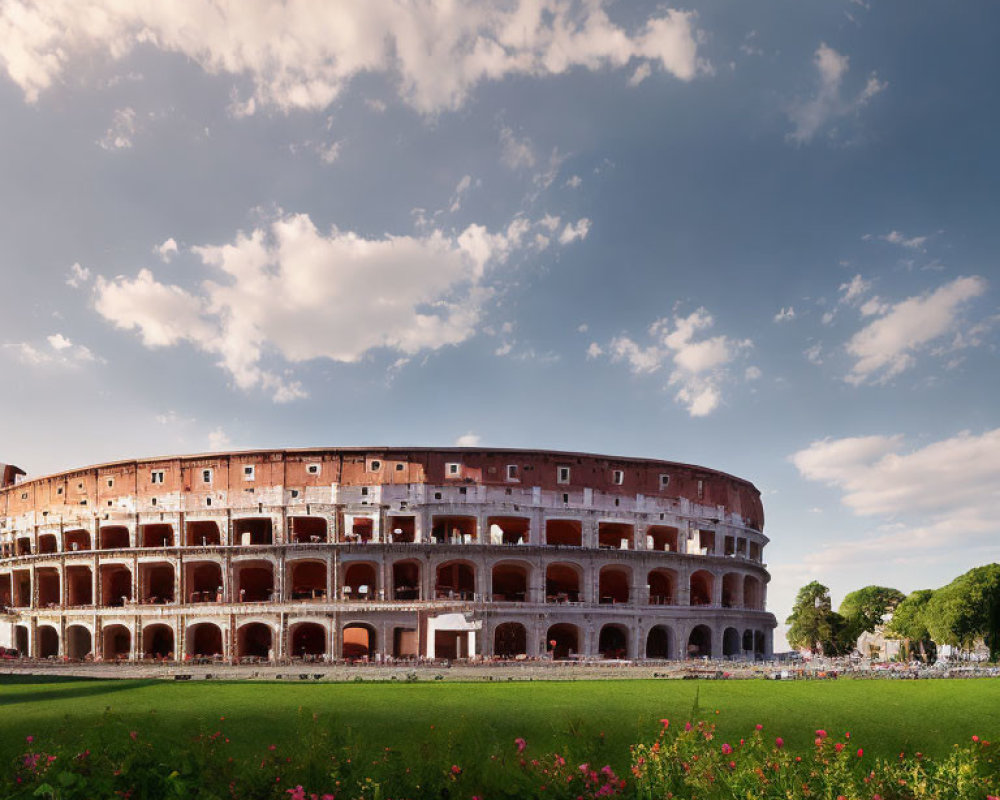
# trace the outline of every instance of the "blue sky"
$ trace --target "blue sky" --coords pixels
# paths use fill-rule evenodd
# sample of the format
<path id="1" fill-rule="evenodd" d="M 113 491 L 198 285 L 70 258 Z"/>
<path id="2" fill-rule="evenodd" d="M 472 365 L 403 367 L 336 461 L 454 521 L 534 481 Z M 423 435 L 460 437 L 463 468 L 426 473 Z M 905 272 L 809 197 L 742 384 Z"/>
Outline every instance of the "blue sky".
<path id="1" fill-rule="evenodd" d="M 1000 56 L 992 40 L 1000 12 L 993 4 L 707 3 L 676 8 L 656 4 L 513 0 L 503 3 L 170 3 L 27 0 L 0 6 L 0 137 L 4 179 L 0 184 L 1 457 L 36 474 L 116 458 L 237 447 L 388 444 L 559 448 L 702 463 L 749 478 L 765 496 L 771 609 L 783 620 L 799 585 L 816 578 L 842 594 L 873 581 L 907 590 L 940 585 L 971 566 L 998 559 L 1000 446 L 996 245 L 1000 167 L 995 141 Z"/>

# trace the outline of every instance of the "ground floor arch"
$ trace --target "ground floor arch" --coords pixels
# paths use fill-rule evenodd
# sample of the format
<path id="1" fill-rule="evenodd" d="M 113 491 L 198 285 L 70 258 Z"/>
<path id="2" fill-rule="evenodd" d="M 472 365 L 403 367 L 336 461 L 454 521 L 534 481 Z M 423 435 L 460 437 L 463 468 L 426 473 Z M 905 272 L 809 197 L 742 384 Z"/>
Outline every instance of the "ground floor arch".
<path id="1" fill-rule="evenodd" d="M 376 648 L 376 632 L 373 626 L 363 623 L 350 623 L 344 626 L 341 635 L 341 649 L 342 657 L 347 660 L 367 660 L 374 655 Z"/>
<path id="2" fill-rule="evenodd" d="M 174 658 L 175 646 L 173 628 L 165 624 L 153 624 L 145 627 L 142 632 L 142 647 L 144 658 L 161 660 Z"/>
<path id="3" fill-rule="evenodd" d="M 125 660 L 131 657 L 131 632 L 127 626 L 120 624 L 113 624 L 103 628 L 101 637 L 102 641 L 102 656 L 105 661 Z"/>
<path id="4" fill-rule="evenodd" d="M 689 634 L 687 645 L 687 654 L 689 658 L 712 658 L 712 633 L 710 628 L 706 625 L 696 625 Z"/>
<path id="5" fill-rule="evenodd" d="M 16 625 L 14 633 L 14 644 L 20 656 L 25 657 L 30 656 L 30 639 L 28 627 L 24 625 Z"/>
<path id="6" fill-rule="evenodd" d="M 66 628 L 65 656 L 71 660 L 84 660 L 88 658 L 93 658 L 93 638 L 90 630 L 86 627 L 82 625 L 71 625 Z"/>
<path id="7" fill-rule="evenodd" d="M 503 658 L 513 658 L 527 653 L 527 630 L 523 624 L 516 622 L 505 622 L 496 626 L 494 633 L 493 653 L 497 656 Z"/>
<path id="8" fill-rule="evenodd" d="M 569 623 L 558 623 L 549 627 L 546 636 L 546 647 L 553 660 L 563 660 L 580 653 L 580 636 L 579 629 L 576 625 Z"/>
<path id="9" fill-rule="evenodd" d="M 676 658 L 676 653 L 673 644 L 673 632 L 667 625 L 655 625 L 649 631 L 646 638 L 646 658 L 670 660 Z"/>
<path id="10" fill-rule="evenodd" d="M 608 623 L 601 628 L 598 639 L 598 651 L 601 657 L 607 659 L 625 659 L 628 655 L 629 633 L 625 625 L 614 623 Z"/>
<path id="11" fill-rule="evenodd" d="M 187 631 L 187 653 L 191 656 L 202 658 L 222 658 L 225 654 L 223 631 L 219 626 L 210 622 L 201 622 L 190 626 Z"/>
<path id="12" fill-rule="evenodd" d="M 261 622 L 248 622 L 240 627 L 237 631 L 237 658 L 242 659 L 256 659 L 272 661 L 274 657 L 273 638 L 273 632 L 270 626 Z"/>
<path id="13" fill-rule="evenodd" d="M 59 654 L 60 639 L 58 630 L 54 626 L 48 625 L 41 625 L 37 628 L 38 646 L 38 658 L 56 658 Z"/>
<path id="14" fill-rule="evenodd" d="M 736 628 L 729 627 L 724 630 L 723 637 L 723 656 L 729 658 L 739 656 L 742 650 L 742 641 L 739 633 Z"/>
<path id="15" fill-rule="evenodd" d="M 294 658 L 300 658 L 307 660 L 326 656 L 328 651 L 328 637 L 326 628 L 322 624 L 311 622 L 300 622 L 292 626 L 290 634 L 290 655 Z"/>

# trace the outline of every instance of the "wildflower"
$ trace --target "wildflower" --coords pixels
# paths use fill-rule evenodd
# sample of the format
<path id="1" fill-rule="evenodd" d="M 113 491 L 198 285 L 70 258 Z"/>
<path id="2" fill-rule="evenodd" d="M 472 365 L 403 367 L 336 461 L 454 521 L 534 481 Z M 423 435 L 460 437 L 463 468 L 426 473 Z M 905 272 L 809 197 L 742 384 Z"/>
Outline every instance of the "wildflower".
<path id="1" fill-rule="evenodd" d="M 822 729 L 818 729 L 815 733 L 816 737 L 820 739 L 824 739 L 828 736 L 826 731 Z"/>
<path id="2" fill-rule="evenodd" d="M 978 743 L 980 740 L 977 734 L 972 736 L 972 740 L 974 743 Z"/>
<path id="3" fill-rule="evenodd" d="M 755 725 L 755 729 L 758 731 L 760 731 L 763 729 L 763 725 L 759 723 Z"/>
<path id="4" fill-rule="evenodd" d="M 462 773 L 462 769 L 457 765 L 452 765 L 450 772 L 453 776 L 457 776 Z"/>
<path id="5" fill-rule="evenodd" d="M 736 766 L 735 761 L 730 761 L 728 765 L 730 770 L 735 770 Z"/>
<path id="6" fill-rule="evenodd" d="M 835 744 L 835 749 L 837 753 L 839 753 L 843 750 L 844 746 L 844 744 L 839 742 Z"/>
<path id="7" fill-rule="evenodd" d="M 138 731 L 134 730 L 131 730 L 129 734 L 131 739 L 136 742 L 138 735 Z"/>
<path id="8" fill-rule="evenodd" d="M 733 749 L 730 744 L 724 743 L 721 747 L 721 751 L 724 755 L 728 755 L 732 753 Z"/>
<path id="9" fill-rule="evenodd" d="M 686 722 L 685 724 L 685 728 L 684 729 L 686 732 L 691 730 L 692 727 L 690 722 Z"/>
<path id="10" fill-rule="evenodd" d="M 861 748 L 860 747 L 857 751 L 857 756 L 858 758 L 862 758 L 863 756 L 863 749 Z"/>
<path id="11" fill-rule="evenodd" d="M 34 737 L 32 735 L 28 735 L 27 737 L 26 735 L 26 741 L 29 745 L 30 744 L 34 741 Z"/>
<path id="12" fill-rule="evenodd" d="M 276 746 L 275 744 L 271 744 L 268 746 L 268 750 L 270 751 L 274 751 L 276 750 Z"/>
<path id="13" fill-rule="evenodd" d="M 664 730 L 668 728 L 670 723 L 669 719 L 665 718 L 659 720 L 660 723 Z"/>
<path id="14" fill-rule="evenodd" d="M 526 742 L 524 738 L 519 737 L 515 739 L 515 743 L 518 753 L 522 753 L 526 747 Z"/>
<path id="15" fill-rule="evenodd" d="M 777 749 L 781 749 L 783 747 L 784 743 L 783 739 L 781 737 L 777 737 L 775 740 L 775 745 Z"/>
<path id="16" fill-rule="evenodd" d="M 848 741 L 851 737 L 851 735 L 849 731 L 847 732 L 845 732 L 845 739 L 848 739 Z"/>
<path id="17" fill-rule="evenodd" d="M 588 772 L 589 768 L 589 763 L 581 763 L 578 768 L 581 773 L 585 774 Z"/>

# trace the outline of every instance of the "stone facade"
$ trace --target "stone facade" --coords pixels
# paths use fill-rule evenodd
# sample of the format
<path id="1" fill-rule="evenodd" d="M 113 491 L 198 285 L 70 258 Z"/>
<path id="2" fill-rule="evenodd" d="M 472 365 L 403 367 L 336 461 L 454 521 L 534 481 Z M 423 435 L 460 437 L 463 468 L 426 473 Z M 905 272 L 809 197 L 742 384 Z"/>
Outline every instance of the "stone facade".
<path id="1" fill-rule="evenodd" d="M 124 660 L 141 658 L 241 660 L 513 657 L 672 659 L 691 657 L 768 658 L 775 620 L 766 610 L 763 516 L 759 493 L 751 483 L 713 470 L 672 462 L 547 451 L 458 448 L 333 448 L 236 452 L 116 462 L 27 480 L 13 467 L 3 471 L 0 496 L 0 641 L 36 658 Z"/>

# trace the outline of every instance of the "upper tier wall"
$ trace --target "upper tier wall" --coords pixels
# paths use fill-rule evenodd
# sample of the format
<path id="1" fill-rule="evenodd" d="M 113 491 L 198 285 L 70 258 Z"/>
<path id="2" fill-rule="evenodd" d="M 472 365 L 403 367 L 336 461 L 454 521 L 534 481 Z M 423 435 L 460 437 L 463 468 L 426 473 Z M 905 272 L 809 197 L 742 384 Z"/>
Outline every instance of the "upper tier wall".
<path id="1" fill-rule="evenodd" d="M 752 483 L 727 474 L 697 466 L 664 461 L 550 451 L 459 448 L 326 448 L 303 450 L 258 450 L 112 462 L 33 479 L 0 489 L 0 516 L 14 516 L 34 511 L 56 514 L 79 514 L 86 509 L 96 512 L 121 497 L 147 497 L 178 492 L 194 494 L 236 490 L 249 486 L 306 488 L 310 486 L 404 484 L 482 484 L 498 486 L 537 486 L 546 491 L 590 489 L 612 495 L 684 498 L 703 506 L 723 506 L 727 514 L 738 514 L 748 528 L 763 531 L 764 517 L 759 491 Z"/>

